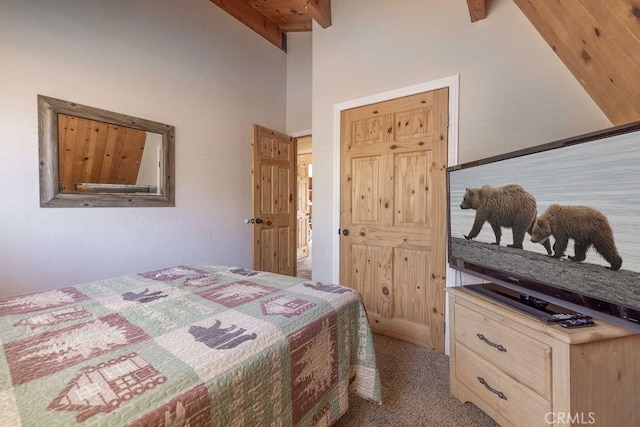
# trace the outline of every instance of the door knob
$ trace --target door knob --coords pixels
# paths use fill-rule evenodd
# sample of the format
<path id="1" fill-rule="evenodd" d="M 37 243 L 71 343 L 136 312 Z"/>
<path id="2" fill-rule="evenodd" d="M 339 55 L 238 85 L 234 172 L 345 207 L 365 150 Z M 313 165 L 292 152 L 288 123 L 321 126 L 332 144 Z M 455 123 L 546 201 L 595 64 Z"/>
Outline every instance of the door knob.
<path id="1" fill-rule="evenodd" d="M 342 233 L 344 236 L 348 236 L 350 232 L 349 231 L 348 229 L 344 229 L 343 228 Z"/>
<path id="2" fill-rule="evenodd" d="M 256 218 L 255 221 L 256 224 L 260 224 L 264 221 L 260 218 Z"/>

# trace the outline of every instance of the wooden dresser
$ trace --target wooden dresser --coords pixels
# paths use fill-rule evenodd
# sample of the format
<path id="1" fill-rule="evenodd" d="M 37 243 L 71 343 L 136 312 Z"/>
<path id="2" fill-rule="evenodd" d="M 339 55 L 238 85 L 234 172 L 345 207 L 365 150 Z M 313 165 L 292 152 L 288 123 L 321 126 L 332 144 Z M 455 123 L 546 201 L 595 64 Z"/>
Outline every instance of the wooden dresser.
<path id="1" fill-rule="evenodd" d="M 463 402 L 472 402 L 503 426 L 588 425 L 612 427 L 617 426 L 640 426 L 640 334 L 599 321 L 593 327 L 570 329 L 547 325 L 500 302 L 465 288 L 447 288 L 450 299 L 450 382 L 452 395 Z"/>

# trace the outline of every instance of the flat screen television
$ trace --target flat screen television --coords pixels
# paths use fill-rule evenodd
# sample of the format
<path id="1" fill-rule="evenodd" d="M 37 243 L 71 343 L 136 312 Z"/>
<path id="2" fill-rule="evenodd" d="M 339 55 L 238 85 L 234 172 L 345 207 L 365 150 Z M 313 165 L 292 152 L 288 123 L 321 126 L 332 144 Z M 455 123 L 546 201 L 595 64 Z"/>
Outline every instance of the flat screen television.
<path id="1" fill-rule="evenodd" d="M 640 332 L 640 121 L 447 168 L 448 201 L 448 262 L 452 268 L 519 293 L 521 300 L 552 304 Z M 549 248 L 544 247 L 542 240 L 550 231 Z M 531 214 L 531 198 L 535 199 L 535 213 Z M 497 240 L 494 228 L 502 234 Z M 588 247 L 583 257 L 584 246 L 595 241 Z M 561 248 L 567 239 L 566 249 Z M 490 222 L 502 226 L 493 227 Z"/>

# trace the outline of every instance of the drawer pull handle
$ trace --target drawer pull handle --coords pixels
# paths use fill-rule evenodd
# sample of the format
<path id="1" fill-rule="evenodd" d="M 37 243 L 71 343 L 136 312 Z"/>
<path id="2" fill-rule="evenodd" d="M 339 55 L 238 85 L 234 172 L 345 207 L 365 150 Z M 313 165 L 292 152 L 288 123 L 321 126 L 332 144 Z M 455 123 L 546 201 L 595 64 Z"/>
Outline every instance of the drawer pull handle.
<path id="1" fill-rule="evenodd" d="M 481 377 L 477 377 L 477 378 L 480 383 L 480 384 L 484 385 L 486 389 L 497 395 L 500 398 L 504 400 L 508 400 L 507 399 L 506 395 L 502 392 L 494 389 L 490 386 L 488 384 L 485 380 L 485 379 Z"/>
<path id="2" fill-rule="evenodd" d="M 485 342 L 487 344 L 493 347 L 502 352 L 506 352 L 507 350 L 505 347 L 500 344 L 496 344 L 488 340 L 483 334 L 479 333 L 477 333 L 477 337 L 481 340 Z"/>

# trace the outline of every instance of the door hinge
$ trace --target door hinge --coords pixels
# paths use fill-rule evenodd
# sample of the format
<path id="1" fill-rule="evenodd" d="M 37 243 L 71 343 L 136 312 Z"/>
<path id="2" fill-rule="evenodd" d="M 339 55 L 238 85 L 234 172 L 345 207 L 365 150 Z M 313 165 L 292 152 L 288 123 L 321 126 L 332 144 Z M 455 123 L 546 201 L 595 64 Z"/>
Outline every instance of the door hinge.
<path id="1" fill-rule="evenodd" d="M 448 130 L 450 123 L 450 115 L 448 112 L 446 119 L 446 127 Z"/>

